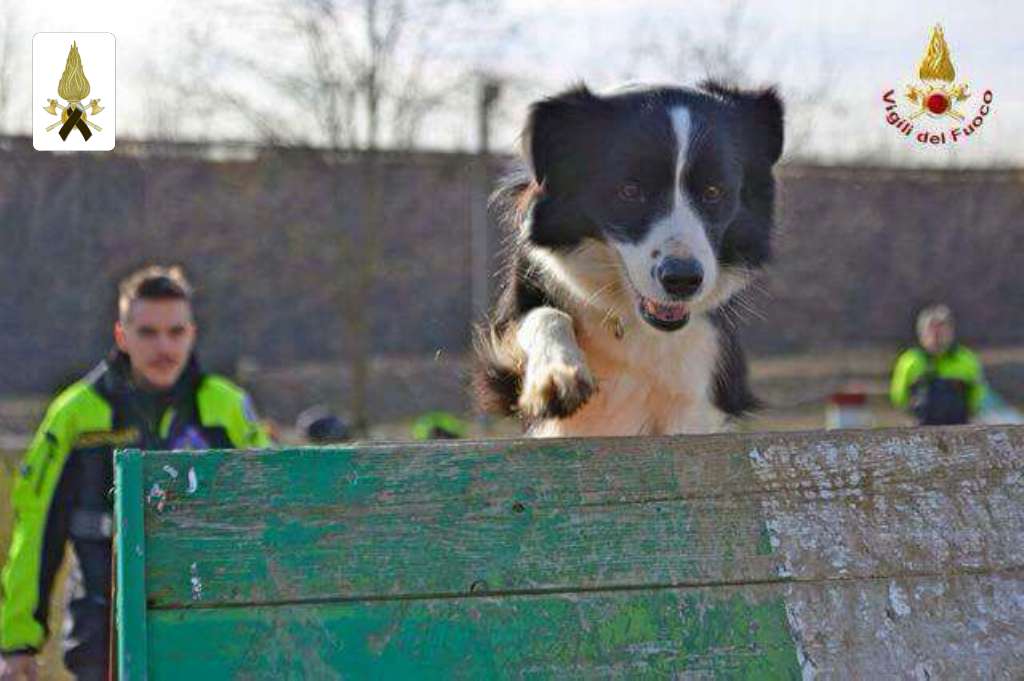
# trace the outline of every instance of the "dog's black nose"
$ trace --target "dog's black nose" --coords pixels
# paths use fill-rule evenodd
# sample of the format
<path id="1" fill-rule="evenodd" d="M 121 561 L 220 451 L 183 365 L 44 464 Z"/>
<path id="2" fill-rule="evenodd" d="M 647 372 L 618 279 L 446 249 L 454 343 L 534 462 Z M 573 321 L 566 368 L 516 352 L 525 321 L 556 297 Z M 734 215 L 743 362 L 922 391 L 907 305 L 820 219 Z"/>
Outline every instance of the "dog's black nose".
<path id="1" fill-rule="evenodd" d="M 663 260 L 656 270 L 657 278 L 667 293 L 673 297 L 681 299 L 688 298 L 698 291 L 703 281 L 703 269 L 699 261 L 693 258 L 686 259 L 670 257 Z"/>

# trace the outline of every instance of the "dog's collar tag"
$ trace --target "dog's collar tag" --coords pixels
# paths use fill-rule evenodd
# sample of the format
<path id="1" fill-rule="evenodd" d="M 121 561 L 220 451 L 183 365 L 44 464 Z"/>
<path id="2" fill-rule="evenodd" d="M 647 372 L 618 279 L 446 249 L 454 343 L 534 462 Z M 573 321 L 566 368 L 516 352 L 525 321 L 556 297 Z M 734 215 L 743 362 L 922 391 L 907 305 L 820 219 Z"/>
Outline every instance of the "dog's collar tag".
<path id="1" fill-rule="evenodd" d="M 624 336 L 625 332 L 625 328 L 622 320 L 618 316 L 614 316 L 611 321 L 612 323 L 612 328 L 614 335 L 616 339 L 621 340 Z"/>

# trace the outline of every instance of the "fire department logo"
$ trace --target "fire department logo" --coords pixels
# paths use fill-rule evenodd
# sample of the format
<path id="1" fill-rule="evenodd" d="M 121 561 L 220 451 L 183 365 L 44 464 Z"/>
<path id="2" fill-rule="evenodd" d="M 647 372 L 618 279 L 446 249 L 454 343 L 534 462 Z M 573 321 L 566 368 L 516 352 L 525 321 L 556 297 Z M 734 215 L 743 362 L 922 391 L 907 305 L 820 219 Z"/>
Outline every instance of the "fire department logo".
<path id="1" fill-rule="evenodd" d="M 59 137 L 65 141 L 76 128 L 86 142 L 93 136 L 90 127 L 101 133 L 102 127 L 88 119 L 89 115 L 95 116 L 104 110 L 99 99 L 93 99 L 86 105 L 89 109 L 88 113 L 82 104 L 90 93 L 91 87 L 85 73 L 77 43 L 73 42 L 67 57 L 66 64 L 57 88 L 58 96 L 67 101 L 67 105 L 59 103 L 57 99 L 49 99 L 48 104 L 43 110 L 50 114 L 59 116 L 60 120 L 45 128 L 48 133 L 59 127 Z"/>
<path id="2" fill-rule="evenodd" d="M 115 108 L 115 38 L 111 33 L 37 33 L 33 38 L 33 102 L 32 111 L 33 145 L 39 151 L 108 151 L 114 148 Z"/>
<path id="3" fill-rule="evenodd" d="M 965 116 L 954 108 L 955 103 L 967 100 L 970 96 L 967 83 L 954 84 L 955 72 L 941 26 L 935 25 L 926 53 L 919 67 L 920 84 L 907 86 L 905 97 L 919 108 L 911 117 L 911 120 L 925 113 L 933 117 L 949 116 L 961 121 Z"/>
<path id="4" fill-rule="evenodd" d="M 926 144 L 942 144 L 959 142 L 976 133 L 990 113 L 990 105 L 993 100 L 993 92 L 986 89 L 981 96 L 981 104 L 977 110 L 977 114 L 968 120 L 959 105 L 972 98 L 967 81 L 956 83 L 956 72 L 941 25 L 935 24 L 924 56 L 918 68 L 919 82 L 906 85 L 902 98 L 897 97 L 895 88 L 884 93 L 882 99 L 885 104 L 886 122 L 909 138 L 917 128 L 916 141 Z M 912 107 L 909 113 L 900 112 L 901 99 Z M 935 125 L 950 119 L 955 124 L 947 129 Z M 927 121 L 934 122 L 928 126 L 921 124 Z"/>

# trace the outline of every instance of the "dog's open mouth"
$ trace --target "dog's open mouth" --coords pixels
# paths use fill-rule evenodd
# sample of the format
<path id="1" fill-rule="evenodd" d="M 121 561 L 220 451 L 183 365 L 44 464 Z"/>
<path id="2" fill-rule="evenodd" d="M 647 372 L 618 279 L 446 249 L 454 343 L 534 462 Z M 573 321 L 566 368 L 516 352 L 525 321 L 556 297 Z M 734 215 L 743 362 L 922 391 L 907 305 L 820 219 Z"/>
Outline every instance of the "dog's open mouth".
<path id="1" fill-rule="evenodd" d="M 689 320 L 690 315 L 688 307 L 682 303 L 663 303 L 641 296 L 638 307 L 641 316 L 648 324 L 660 330 L 667 331 L 675 331 L 686 325 Z"/>

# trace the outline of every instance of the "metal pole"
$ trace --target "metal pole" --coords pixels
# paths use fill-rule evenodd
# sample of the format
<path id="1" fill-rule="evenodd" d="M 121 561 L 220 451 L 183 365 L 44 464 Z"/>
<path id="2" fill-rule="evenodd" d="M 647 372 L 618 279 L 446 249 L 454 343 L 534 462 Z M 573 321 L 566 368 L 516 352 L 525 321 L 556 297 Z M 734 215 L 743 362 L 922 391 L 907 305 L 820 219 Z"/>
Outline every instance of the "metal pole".
<path id="1" fill-rule="evenodd" d="M 500 94 L 500 83 L 484 76 L 480 81 L 477 101 L 478 139 L 477 157 L 472 169 L 471 188 L 471 297 L 472 321 L 476 322 L 486 315 L 490 302 L 491 252 L 487 204 L 490 182 L 489 162 L 490 148 L 490 120 L 492 109 Z"/>
<path id="2" fill-rule="evenodd" d="M 490 120 L 492 109 L 500 94 L 500 86 L 498 82 L 486 76 L 480 79 L 477 104 L 478 134 L 478 147 L 476 159 L 472 166 L 472 175 L 470 183 L 471 251 L 471 327 L 485 318 L 490 304 L 491 256 L 490 224 L 488 217 L 488 198 L 490 187 Z M 479 414 L 478 424 L 483 434 L 490 434 L 492 428 L 491 419 L 485 414 Z"/>

